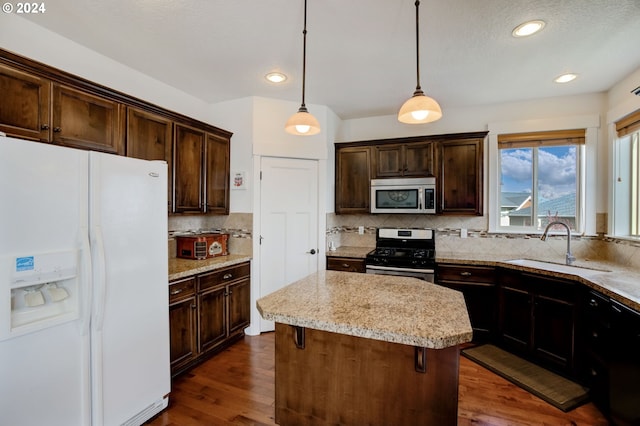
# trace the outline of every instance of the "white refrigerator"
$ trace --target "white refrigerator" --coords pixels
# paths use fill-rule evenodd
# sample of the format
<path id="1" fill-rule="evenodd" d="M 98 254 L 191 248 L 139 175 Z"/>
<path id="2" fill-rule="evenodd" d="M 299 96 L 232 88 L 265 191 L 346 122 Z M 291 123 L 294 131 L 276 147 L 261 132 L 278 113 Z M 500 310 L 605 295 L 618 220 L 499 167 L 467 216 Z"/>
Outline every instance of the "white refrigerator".
<path id="1" fill-rule="evenodd" d="M 167 406 L 170 387 L 167 232 L 167 164 L 160 161 L 147 161 L 26 141 L 0 136 L 0 425 L 23 426 L 85 426 L 140 425 Z"/>

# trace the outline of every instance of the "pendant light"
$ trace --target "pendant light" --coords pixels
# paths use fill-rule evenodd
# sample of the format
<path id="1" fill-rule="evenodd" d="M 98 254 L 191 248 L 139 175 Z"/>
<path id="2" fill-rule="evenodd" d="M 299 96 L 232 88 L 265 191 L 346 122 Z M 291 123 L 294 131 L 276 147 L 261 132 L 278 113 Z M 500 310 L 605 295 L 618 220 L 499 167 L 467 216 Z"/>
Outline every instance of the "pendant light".
<path id="1" fill-rule="evenodd" d="M 306 27 L 307 17 L 307 0 L 304 0 L 304 18 L 303 41 L 303 63 L 302 86 L 302 102 L 298 112 L 291 116 L 287 121 L 285 125 L 285 130 L 289 133 L 296 135 L 305 135 L 305 136 L 318 134 L 320 131 L 320 125 L 316 118 L 308 112 L 305 103 L 306 54 L 306 39 L 307 31 Z"/>
<path id="2" fill-rule="evenodd" d="M 410 124 L 419 124 L 432 122 L 442 118 L 442 112 L 438 103 L 432 98 L 425 95 L 420 86 L 419 59 L 419 10 L 420 0 L 415 0 L 416 14 L 416 58 L 417 80 L 416 89 L 412 97 L 403 104 L 398 114 L 398 121 Z"/>

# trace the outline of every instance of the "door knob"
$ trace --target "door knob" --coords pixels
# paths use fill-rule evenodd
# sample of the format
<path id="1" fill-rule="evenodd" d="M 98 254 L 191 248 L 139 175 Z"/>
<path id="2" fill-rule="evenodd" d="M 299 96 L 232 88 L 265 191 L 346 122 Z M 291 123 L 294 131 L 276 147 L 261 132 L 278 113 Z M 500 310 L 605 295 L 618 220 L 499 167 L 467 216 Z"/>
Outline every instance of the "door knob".
<path id="1" fill-rule="evenodd" d="M 313 255 L 317 252 L 316 251 L 315 249 L 311 249 L 311 250 L 306 253 L 309 253 Z"/>

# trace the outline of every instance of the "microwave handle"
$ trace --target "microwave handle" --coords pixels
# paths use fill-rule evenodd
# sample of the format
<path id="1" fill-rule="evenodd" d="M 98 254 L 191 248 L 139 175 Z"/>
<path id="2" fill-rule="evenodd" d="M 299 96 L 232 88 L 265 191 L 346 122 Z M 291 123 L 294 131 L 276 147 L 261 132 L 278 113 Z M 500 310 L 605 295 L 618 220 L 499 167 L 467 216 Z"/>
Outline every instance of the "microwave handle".
<path id="1" fill-rule="evenodd" d="M 418 208 L 421 212 L 423 209 L 424 202 L 423 197 L 424 199 L 424 188 L 420 187 L 419 186 L 418 203 Z M 424 208 L 426 208 L 426 204 L 425 206 Z"/>

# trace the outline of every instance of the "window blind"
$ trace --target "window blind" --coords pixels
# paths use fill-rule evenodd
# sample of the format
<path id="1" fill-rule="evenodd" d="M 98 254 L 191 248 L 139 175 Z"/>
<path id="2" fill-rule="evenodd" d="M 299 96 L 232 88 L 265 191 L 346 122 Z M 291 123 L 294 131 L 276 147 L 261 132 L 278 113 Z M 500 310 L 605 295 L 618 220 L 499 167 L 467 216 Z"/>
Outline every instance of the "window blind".
<path id="1" fill-rule="evenodd" d="M 538 147 L 568 145 L 581 145 L 585 144 L 585 139 L 586 129 L 575 129 L 571 130 L 567 130 L 509 134 L 498 135 L 498 149 L 521 148 Z"/>
<path id="2" fill-rule="evenodd" d="M 640 110 L 638 110 L 624 117 L 615 123 L 618 137 L 621 137 L 632 133 L 635 131 L 640 130 Z"/>

